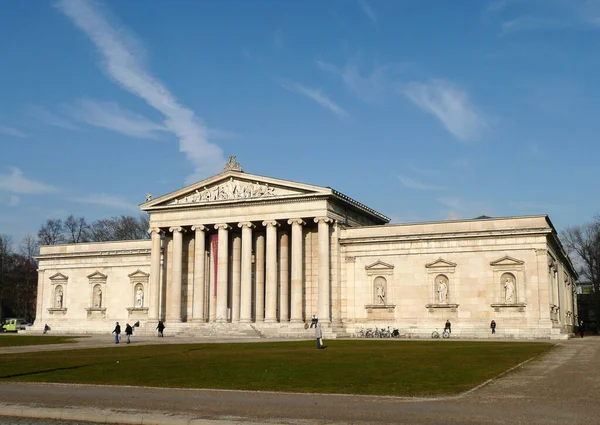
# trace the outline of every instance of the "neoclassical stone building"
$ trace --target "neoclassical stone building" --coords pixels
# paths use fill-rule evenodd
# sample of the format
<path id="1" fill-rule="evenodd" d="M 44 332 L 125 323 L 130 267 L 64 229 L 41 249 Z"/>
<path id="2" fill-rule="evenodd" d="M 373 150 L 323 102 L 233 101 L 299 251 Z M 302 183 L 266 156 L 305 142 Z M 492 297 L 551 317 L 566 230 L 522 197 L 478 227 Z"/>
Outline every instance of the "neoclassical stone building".
<path id="1" fill-rule="evenodd" d="M 426 337 L 448 319 L 453 323 L 453 335 L 488 338 L 490 320 L 496 320 L 498 336 L 537 338 L 561 338 L 572 332 L 576 313 L 574 298 L 574 270 L 547 215 L 390 225 L 387 217 L 331 188 L 304 184 L 244 173 L 232 156 L 222 173 L 156 199 L 149 195 L 140 208 L 150 214 L 150 240 L 44 246 L 40 252 L 36 329 L 41 330 L 46 323 L 56 332 L 110 333 L 115 321 L 141 324 L 139 332 L 153 332 L 159 319 L 166 322 L 168 332 L 202 335 L 218 332 L 232 335 L 311 336 L 304 326 L 316 314 L 329 337 L 351 336 L 361 327 L 395 327 L 409 337 Z"/>

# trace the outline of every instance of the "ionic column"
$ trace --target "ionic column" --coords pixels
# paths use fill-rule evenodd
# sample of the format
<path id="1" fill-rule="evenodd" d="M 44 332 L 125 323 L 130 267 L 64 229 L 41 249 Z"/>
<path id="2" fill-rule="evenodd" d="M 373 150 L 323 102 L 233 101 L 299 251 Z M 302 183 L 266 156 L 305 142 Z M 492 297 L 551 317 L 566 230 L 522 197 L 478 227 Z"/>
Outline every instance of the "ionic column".
<path id="1" fill-rule="evenodd" d="M 329 278 L 330 274 L 329 243 L 329 223 L 333 221 L 332 219 L 325 217 L 318 217 L 313 220 L 318 224 L 318 317 L 320 322 L 330 322 L 330 291 Z"/>
<path id="2" fill-rule="evenodd" d="M 151 265 L 149 281 L 149 304 L 148 317 L 149 321 L 155 322 L 159 321 L 160 294 L 160 279 L 161 245 L 160 228 L 152 228 L 148 230 L 151 235 Z"/>
<path id="3" fill-rule="evenodd" d="M 241 273 L 241 236 L 237 234 L 233 236 L 232 259 L 233 262 L 232 267 L 232 298 L 231 296 L 232 303 L 231 308 L 232 306 L 231 322 L 239 322 L 240 316 L 240 295 Z"/>
<path id="4" fill-rule="evenodd" d="M 214 228 L 218 230 L 218 253 L 217 282 L 217 295 L 216 318 L 216 323 L 223 323 L 227 322 L 228 277 L 228 231 L 230 227 L 225 223 L 221 224 L 216 224 Z"/>
<path id="5" fill-rule="evenodd" d="M 289 234 L 283 231 L 280 236 L 279 263 L 279 282 L 280 286 L 279 299 L 279 322 L 289 322 Z"/>
<path id="6" fill-rule="evenodd" d="M 265 238 L 264 234 L 258 234 L 256 240 L 256 250 L 255 255 L 256 273 L 255 282 L 256 280 L 255 289 L 255 319 L 256 323 L 264 321 L 265 295 Z"/>
<path id="7" fill-rule="evenodd" d="M 292 227 L 291 235 L 292 239 L 291 279 L 291 296 L 290 317 L 290 321 L 295 323 L 302 322 L 302 303 L 303 255 L 303 249 L 302 226 L 306 224 L 302 219 L 291 219 L 287 221 Z"/>
<path id="8" fill-rule="evenodd" d="M 206 273 L 205 268 L 205 232 L 208 228 L 203 225 L 199 224 L 192 227 L 192 230 L 195 231 L 194 250 L 194 263 L 193 286 L 192 320 L 195 322 L 205 322 L 205 313 L 204 309 L 205 303 L 205 277 Z"/>
<path id="9" fill-rule="evenodd" d="M 182 252 L 183 248 L 182 239 L 182 235 L 183 229 L 180 227 L 172 227 L 169 229 L 173 234 L 173 253 L 170 292 L 169 310 L 167 312 L 167 321 L 172 322 L 181 322 L 181 298 L 182 276 Z"/>
<path id="10" fill-rule="evenodd" d="M 262 225 L 266 227 L 266 280 L 265 303 L 266 307 L 265 318 L 265 322 L 269 323 L 273 323 L 277 321 L 276 308 L 277 310 L 277 227 L 279 224 L 277 221 L 271 220 L 269 221 L 264 221 Z"/>
<path id="11" fill-rule="evenodd" d="M 252 230 L 255 226 L 249 222 L 243 222 L 238 224 L 242 231 L 241 265 L 241 280 L 240 303 L 240 322 L 245 323 L 250 323 L 251 321 L 252 284 Z"/>

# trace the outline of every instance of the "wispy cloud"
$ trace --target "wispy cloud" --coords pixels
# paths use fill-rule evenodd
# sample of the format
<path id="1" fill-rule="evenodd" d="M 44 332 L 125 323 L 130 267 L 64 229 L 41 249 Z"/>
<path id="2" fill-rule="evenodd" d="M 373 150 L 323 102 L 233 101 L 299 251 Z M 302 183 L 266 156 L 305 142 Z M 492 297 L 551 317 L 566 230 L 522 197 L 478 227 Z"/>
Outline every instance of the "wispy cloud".
<path id="1" fill-rule="evenodd" d="M 106 194 L 91 194 L 84 196 L 71 198 L 71 201 L 79 203 L 89 204 L 112 208 L 120 210 L 139 211 L 139 207 L 117 196 L 110 195 Z"/>
<path id="2" fill-rule="evenodd" d="M 487 10 L 488 13 L 502 16 L 501 24 L 501 34 L 508 34 L 526 31 L 594 29 L 600 29 L 600 0 L 570 0 L 566 1 L 558 0 L 502 0 L 504 1 L 493 2 Z"/>
<path id="3" fill-rule="evenodd" d="M 316 66 L 322 70 L 338 76 L 346 87 L 353 92 L 364 101 L 370 103 L 375 103 L 379 101 L 384 93 L 388 84 L 388 80 L 385 67 L 375 66 L 370 74 L 362 74 L 360 68 L 358 59 L 354 59 L 347 62 L 344 67 L 339 68 L 332 64 L 319 60 L 316 61 Z"/>
<path id="4" fill-rule="evenodd" d="M 59 115 L 49 111 L 43 107 L 35 106 L 30 108 L 30 114 L 35 118 L 40 121 L 44 122 L 46 124 L 65 129 L 70 130 L 78 130 L 78 128 L 67 119 Z"/>
<path id="5" fill-rule="evenodd" d="M 441 188 L 437 186 L 428 184 L 406 176 L 401 175 L 397 175 L 397 177 L 402 184 L 406 187 L 413 189 L 422 190 L 440 190 Z"/>
<path id="6" fill-rule="evenodd" d="M 9 206 L 12 207 L 16 206 L 20 203 L 20 199 L 19 197 L 15 195 L 11 195 L 9 199 Z"/>
<path id="7" fill-rule="evenodd" d="M 300 94 L 309 98 L 316 102 L 321 106 L 329 110 L 335 114 L 340 117 L 345 117 L 349 115 L 344 109 L 335 103 L 324 94 L 319 91 L 319 90 L 307 87 L 295 82 L 287 84 L 282 84 L 282 87 L 290 91 Z"/>
<path id="8" fill-rule="evenodd" d="M 117 103 L 111 102 L 104 102 L 85 99 L 77 102 L 75 106 L 67 108 L 68 113 L 74 118 L 93 126 L 104 128 L 132 137 L 147 139 L 155 139 L 159 138 L 161 132 L 169 131 L 165 125 L 159 124 L 151 121 L 143 116 L 122 108 Z"/>
<path id="9" fill-rule="evenodd" d="M 412 82 L 401 88 L 404 94 L 421 109 L 437 118 L 448 131 L 460 140 L 467 141 L 477 139 L 488 125 L 485 118 L 470 101 L 467 93 L 459 88 L 444 80 L 437 79 L 428 83 Z"/>
<path id="10" fill-rule="evenodd" d="M 4 134 L 12 136 L 24 138 L 28 137 L 28 135 L 19 130 L 14 128 L 1 125 L 0 126 L 0 134 Z"/>
<path id="11" fill-rule="evenodd" d="M 467 200 L 462 199 L 458 197 L 442 197 L 438 199 L 438 202 L 451 209 L 450 214 L 457 215 L 459 214 L 464 217 L 474 218 L 482 215 L 491 216 L 493 215 L 491 206 L 486 202 Z"/>
<path id="12" fill-rule="evenodd" d="M 109 22 L 105 15 L 94 3 L 76 0 L 61 0 L 58 4 L 59 9 L 72 20 L 74 24 L 90 38 L 103 58 L 103 66 L 107 75 L 124 89 L 141 98 L 149 105 L 163 114 L 165 127 L 179 138 L 179 148 L 195 167 L 194 175 L 189 177 L 191 181 L 209 173 L 216 172 L 225 161 L 222 149 L 208 141 L 206 127 L 193 111 L 179 104 L 179 102 L 161 82 L 150 74 L 143 64 L 143 53 L 126 29 Z"/>
<path id="13" fill-rule="evenodd" d="M 6 191 L 19 194 L 39 194 L 56 192 L 58 189 L 52 186 L 26 178 L 21 170 L 16 167 L 9 167 L 10 173 L 8 174 L 0 174 L 0 190 Z"/>
<path id="14" fill-rule="evenodd" d="M 377 23 L 377 16 L 366 1 L 367 0 L 358 0 L 358 4 L 361 9 L 364 13 L 373 23 Z"/>

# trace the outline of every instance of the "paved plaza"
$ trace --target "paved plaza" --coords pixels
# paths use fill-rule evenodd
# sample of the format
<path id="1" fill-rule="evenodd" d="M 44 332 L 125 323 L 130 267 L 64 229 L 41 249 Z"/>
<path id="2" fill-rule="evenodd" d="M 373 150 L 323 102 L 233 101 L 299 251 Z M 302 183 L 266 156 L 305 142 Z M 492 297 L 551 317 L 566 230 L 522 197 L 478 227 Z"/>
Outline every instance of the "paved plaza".
<path id="1" fill-rule="evenodd" d="M 499 378 L 459 396 L 434 398 L 410 398 L 279 393 L 209 390 L 187 390 L 81 385 L 13 383 L 0 384 L 0 414 L 10 416 L 34 416 L 54 419 L 89 420 L 99 423 L 166 424 L 295 424 L 498 424 L 589 424 L 600 423 L 600 406 L 593 400 L 600 389 L 600 338 L 587 337 L 558 342 L 555 348 L 541 358 L 529 362 Z M 78 347 L 108 345 L 106 337 L 92 337 Z M 182 338 L 165 338 L 165 343 L 200 342 Z M 17 424 L 54 425 L 62 422 L 25 422 Z M 18 347 L 22 350 L 38 350 L 42 347 Z M 62 349 L 66 347 L 59 345 L 43 349 Z M 148 337 L 147 342 L 156 341 Z"/>

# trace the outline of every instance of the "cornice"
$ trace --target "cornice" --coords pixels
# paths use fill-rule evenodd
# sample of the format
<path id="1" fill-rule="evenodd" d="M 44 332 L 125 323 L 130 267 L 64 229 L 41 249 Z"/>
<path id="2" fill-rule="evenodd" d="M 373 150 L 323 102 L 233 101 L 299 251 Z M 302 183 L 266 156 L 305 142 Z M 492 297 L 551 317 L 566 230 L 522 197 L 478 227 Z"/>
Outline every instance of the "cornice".
<path id="1" fill-rule="evenodd" d="M 391 242 L 409 242 L 427 240 L 467 239 L 478 238 L 491 238 L 498 237 L 519 236 L 546 235 L 552 231 L 547 228 L 532 228 L 528 229 L 522 229 L 516 230 L 512 229 L 506 230 L 482 231 L 451 232 L 437 233 L 428 233 L 405 235 L 390 235 L 340 238 L 339 243 L 343 245 L 356 244 Z"/>
<path id="2" fill-rule="evenodd" d="M 136 255 L 151 255 L 151 249 L 134 249 L 130 250 L 117 250 L 95 251 L 87 252 L 65 253 L 56 253 L 39 255 L 34 258 L 41 260 L 64 258 L 94 257 L 105 257 L 112 256 L 129 255 L 127 256 Z"/>

